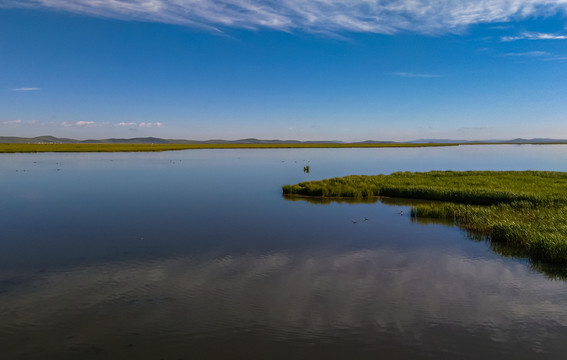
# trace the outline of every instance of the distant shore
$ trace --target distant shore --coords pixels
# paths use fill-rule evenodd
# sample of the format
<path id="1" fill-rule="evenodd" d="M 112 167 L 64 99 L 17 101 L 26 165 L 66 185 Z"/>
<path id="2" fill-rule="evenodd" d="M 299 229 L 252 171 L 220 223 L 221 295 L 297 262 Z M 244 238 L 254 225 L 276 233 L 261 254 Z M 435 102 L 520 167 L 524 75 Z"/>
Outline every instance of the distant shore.
<path id="1" fill-rule="evenodd" d="M 459 146 L 470 145 L 521 145 L 525 144 L 540 145 L 567 144 L 560 142 L 556 143 L 550 142 L 528 142 L 519 144 L 514 142 L 500 142 L 496 143 L 492 142 L 482 143 L 481 142 L 471 143 L 465 143 L 273 143 L 249 144 L 221 143 L 217 144 L 213 143 L 201 144 L 101 144 L 79 143 L 51 143 L 39 144 L 33 143 L 29 144 L 25 143 L 0 143 L 0 153 L 27 153 L 50 152 L 152 152 L 185 150 L 208 149 L 271 149 L 294 148 L 408 148 L 431 147 Z"/>
<path id="2" fill-rule="evenodd" d="M 392 144 L 362 144 L 336 143 L 312 144 L 308 143 L 292 144 L 278 143 L 280 144 L 0 144 L 0 153 L 25 153 L 48 152 L 152 152 L 203 149 L 258 149 L 301 148 L 368 148 L 391 147 L 421 147 L 456 146 L 460 144 L 404 144 L 400 143 Z"/>

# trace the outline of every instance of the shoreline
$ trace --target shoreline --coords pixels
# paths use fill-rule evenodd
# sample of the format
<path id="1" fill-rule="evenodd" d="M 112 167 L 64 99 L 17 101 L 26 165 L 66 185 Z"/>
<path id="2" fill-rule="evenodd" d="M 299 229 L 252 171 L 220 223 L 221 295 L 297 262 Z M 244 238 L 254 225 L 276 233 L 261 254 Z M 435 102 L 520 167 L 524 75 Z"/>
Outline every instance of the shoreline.
<path id="1" fill-rule="evenodd" d="M 313 143 L 291 144 L 282 143 L 278 144 L 113 144 L 67 143 L 62 144 L 58 143 L 48 144 L 8 143 L 0 143 L 0 153 L 29 153 L 52 152 L 153 152 L 210 149 L 278 149 L 341 148 L 415 148 L 438 147 L 470 146 L 493 145 L 567 145 L 565 142 L 530 142 L 526 143 L 504 142 L 494 143 L 484 142 L 482 143 L 392 143 L 380 144 L 348 143 L 326 144 Z"/>
<path id="2" fill-rule="evenodd" d="M 470 233 L 485 237 L 494 243 L 506 244 L 532 260 L 553 264 L 567 265 L 567 173 L 546 171 L 431 171 L 429 172 L 399 172 L 388 175 L 353 175 L 337 178 L 303 182 L 293 185 L 284 185 L 281 190 L 286 198 L 297 197 L 297 200 L 309 198 L 331 200 L 339 198 L 358 200 L 367 200 L 380 196 L 423 200 L 422 204 L 411 205 L 411 218 L 429 218 L 449 221 Z"/>

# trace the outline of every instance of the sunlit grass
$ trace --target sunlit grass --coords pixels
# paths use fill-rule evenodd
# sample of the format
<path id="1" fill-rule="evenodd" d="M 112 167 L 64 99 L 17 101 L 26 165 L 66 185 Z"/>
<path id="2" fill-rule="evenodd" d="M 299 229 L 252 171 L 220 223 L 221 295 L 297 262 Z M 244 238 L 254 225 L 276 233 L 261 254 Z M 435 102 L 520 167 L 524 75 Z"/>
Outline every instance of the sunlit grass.
<path id="1" fill-rule="evenodd" d="M 535 171 L 469 171 L 465 172 L 445 171 L 433 171 L 425 173 L 399 172 L 389 175 L 361 176 L 349 176 L 318 181 L 313 181 L 283 186 L 283 194 L 326 198 L 343 197 L 364 199 L 381 196 L 435 200 L 435 202 L 413 205 L 411 212 L 412 217 L 446 219 L 471 232 L 484 236 L 495 242 L 511 246 L 533 259 L 554 263 L 567 263 L 567 173 Z"/>
<path id="2" fill-rule="evenodd" d="M 23 153 L 46 152 L 146 152 L 167 151 L 200 149 L 256 149 L 301 148 L 411 148 L 434 147 L 459 146 L 492 145 L 519 145 L 512 142 L 490 143 L 437 143 L 312 143 L 308 142 L 298 143 L 254 143 L 250 144 L 234 143 L 215 143 L 179 144 L 156 144 L 146 143 L 134 144 L 130 143 L 126 144 L 106 143 L 0 143 L 0 153 Z M 526 142 L 522 144 L 545 145 L 560 144 L 567 145 L 565 142 L 551 143 Z"/>

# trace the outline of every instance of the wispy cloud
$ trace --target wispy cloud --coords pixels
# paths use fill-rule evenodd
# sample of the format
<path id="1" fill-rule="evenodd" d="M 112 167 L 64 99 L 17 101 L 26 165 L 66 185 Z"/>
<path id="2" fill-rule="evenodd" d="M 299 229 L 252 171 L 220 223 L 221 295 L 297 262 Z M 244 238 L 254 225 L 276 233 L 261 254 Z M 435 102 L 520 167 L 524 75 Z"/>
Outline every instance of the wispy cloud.
<path id="1" fill-rule="evenodd" d="M 102 125 L 94 121 L 82 121 L 70 122 L 64 121 L 60 123 L 61 126 L 66 127 L 80 127 L 91 126 L 95 126 Z"/>
<path id="2" fill-rule="evenodd" d="M 153 122 L 155 123 L 147 122 L 143 122 L 138 125 L 138 126 L 143 127 L 161 127 L 164 125 L 160 122 Z"/>
<path id="3" fill-rule="evenodd" d="M 11 91 L 36 91 L 41 90 L 41 88 L 35 87 L 21 87 L 23 88 L 19 88 L 11 89 Z"/>
<path id="4" fill-rule="evenodd" d="M 160 128 L 165 125 L 161 122 L 127 122 L 113 123 L 109 122 L 87 121 L 82 120 L 78 121 L 49 121 L 33 120 L 25 121 L 18 119 L 14 120 L 0 120 L 0 125 L 7 125 L 30 126 L 30 125 L 44 127 L 84 128 L 85 127 L 118 127 L 145 128 Z"/>
<path id="5" fill-rule="evenodd" d="M 137 126 L 138 124 L 134 122 L 121 122 L 116 125 L 118 126 L 124 127 L 131 126 Z"/>
<path id="6" fill-rule="evenodd" d="M 124 122 L 116 123 L 104 122 L 86 121 L 82 121 L 70 122 L 64 121 L 59 123 L 62 127 L 91 127 L 95 126 L 100 127 L 110 126 L 129 127 L 152 128 L 156 128 L 163 127 L 163 122 Z"/>
<path id="7" fill-rule="evenodd" d="M 529 52 L 515 52 L 503 54 L 506 56 L 517 57 L 543 57 L 551 55 L 547 52 L 543 51 L 531 51 Z"/>
<path id="8" fill-rule="evenodd" d="M 18 120 L 20 119 L 16 120 L 10 120 L 0 121 L 0 125 L 14 125 L 21 124 L 22 122 L 22 120 Z"/>
<path id="9" fill-rule="evenodd" d="M 437 78 L 442 77 L 441 75 L 433 74 L 416 73 L 404 72 L 392 72 L 394 73 L 390 73 L 390 75 L 401 77 L 412 78 Z"/>
<path id="10" fill-rule="evenodd" d="M 524 32 L 519 35 L 515 36 L 507 36 L 501 37 L 501 41 L 506 42 L 521 40 L 567 40 L 567 35 L 553 34 L 546 33 L 530 32 Z"/>
<path id="11" fill-rule="evenodd" d="M 567 56 L 553 56 L 549 58 L 544 59 L 547 61 L 567 61 Z"/>
<path id="12" fill-rule="evenodd" d="M 470 25 L 482 23 L 500 23 L 537 16 L 544 17 L 567 11 L 567 1 L 563 0 L 144 0 L 128 1 L 106 0 L 0 0 L 0 7 L 18 7 L 51 9 L 93 16 L 130 20 L 170 23 L 218 30 L 226 27 L 251 29 L 266 28 L 285 31 L 298 31 L 332 33 L 343 32 L 364 32 L 390 34 L 402 31 L 429 33 L 458 32 Z"/>
<path id="13" fill-rule="evenodd" d="M 80 126 L 94 125 L 96 123 L 93 121 L 77 121 L 75 124 L 75 125 Z"/>
<path id="14" fill-rule="evenodd" d="M 560 54 L 556 54 L 544 51 L 530 51 L 528 52 L 513 52 L 502 54 L 502 56 L 522 59 L 530 59 L 538 61 L 563 61 L 567 60 L 567 56 Z"/>
<path id="15" fill-rule="evenodd" d="M 115 125 L 122 127 L 140 127 L 144 128 L 157 127 L 163 127 L 163 123 L 161 122 L 142 122 L 138 123 L 134 122 L 121 122 Z"/>

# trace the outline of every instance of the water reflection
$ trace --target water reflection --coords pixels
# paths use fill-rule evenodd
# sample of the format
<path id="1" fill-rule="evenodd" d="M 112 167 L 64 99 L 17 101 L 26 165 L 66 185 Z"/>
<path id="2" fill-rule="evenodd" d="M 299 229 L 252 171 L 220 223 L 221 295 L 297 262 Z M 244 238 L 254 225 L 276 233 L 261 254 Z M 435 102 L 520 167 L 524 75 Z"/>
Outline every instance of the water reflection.
<path id="1" fill-rule="evenodd" d="M 334 201 L 318 207 L 304 201 L 284 201 L 281 197 L 281 184 L 353 174 L 375 174 L 406 170 L 535 169 L 567 171 L 567 147 L 518 147 L 498 147 L 499 158 L 494 156 L 495 147 L 455 147 L 439 149 L 329 149 L 230 150 L 127 154 L 18 154 L 1 157 L 0 166 L 0 347 L 4 359 L 107 359 L 268 358 L 272 359 L 417 358 L 556 358 L 565 351 L 567 282 L 550 280 L 530 269 L 552 273 L 526 261 L 495 255 L 484 242 L 468 241 L 459 228 L 412 221 L 407 213 L 412 201 L 384 198 L 364 204 Z M 312 166 L 308 174 L 301 170 L 308 162 Z"/>
<path id="2" fill-rule="evenodd" d="M 463 232 L 468 239 L 478 242 L 483 242 L 487 243 L 490 249 L 498 255 L 508 257 L 527 260 L 532 270 L 540 272 L 544 274 L 549 278 L 555 280 L 567 280 L 567 266 L 563 265 L 550 264 L 529 258 L 525 251 L 505 244 L 491 241 L 490 237 L 463 229 Z M 292 195 L 282 195 L 286 200 L 293 201 L 304 201 L 312 204 L 327 205 L 334 203 L 341 204 L 370 204 L 378 202 L 388 205 L 395 206 L 407 206 L 411 207 L 419 204 L 430 203 L 433 201 L 414 199 L 395 198 L 383 197 L 379 197 L 367 199 L 307 197 Z M 411 222 L 416 224 L 431 225 L 457 226 L 453 221 L 446 219 L 439 218 L 417 217 L 411 216 Z"/>
<path id="3" fill-rule="evenodd" d="M 379 202 L 387 205 L 400 206 L 414 206 L 420 204 L 430 203 L 433 201 L 418 199 L 397 198 L 383 197 L 361 198 L 357 199 L 344 197 L 338 197 L 334 198 L 330 197 L 315 197 L 283 194 L 282 196 L 285 200 L 292 201 L 302 201 L 313 204 L 326 205 L 335 203 L 340 204 L 373 204 Z"/>
<path id="4" fill-rule="evenodd" d="M 286 200 L 291 201 L 302 201 L 317 205 L 326 205 L 334 203 L 341 204 L 372 204 L 377 202 L 380 198 L 366 198 L 362 199 L 342 198 L 334 198 L 312 197 L 308 197 L 293 195 L 285 195 L 285 194 L 281 196 Z"/>
<path id="5" fill-rule="evenodd" d="M 325 250 L 302 253 L 273 253 L 171 258 L 139 263 L 115 263 L 28 276 L 25 281 L 3 278 L 1 283 L 10 287 L 10 295 L 0 295 L 3 338 L 9 341 L 25 332 L 31 349 L 40 349 L 46 357 L 74 348 L 89 352 L 95 343 L 109 356 L 124 355 L 125 345 L 134 342 L 138 350 L 156 346 L 167 353 L 166 345 L 186 349 L 182 342 L 261 330 L 272 341 L 333 341 L 343 336 L 356 340 L 359 346 L 377 345 L 377 335 L 395 338 L 397 343 L 416 355 L 423 351 L 452 351 L 454 344 L 443 344 L 444 349 L 434 349 L 424 340 L 437 331 L 450 337 L 454 331 L 479 332 L 484 348 L 476 349 L 477 355 L 495 350 L 499 343 L 515 344 L 532 354 L 552 350 L 567 328 L 567 285 L 563 282 L 544 281 L 521 264 L 482 259 L 473 259 L 457 254 L 442 254 L 424 249 L 410 254 L 384 249 L 369 249 L 334 254 Z M 152 345 L 142 343 L 144 338 L 154 338 Z M 245 341 L 231 350 L 251 345 Z M 57 328 L 57 334 L 44 330 Z"/>

